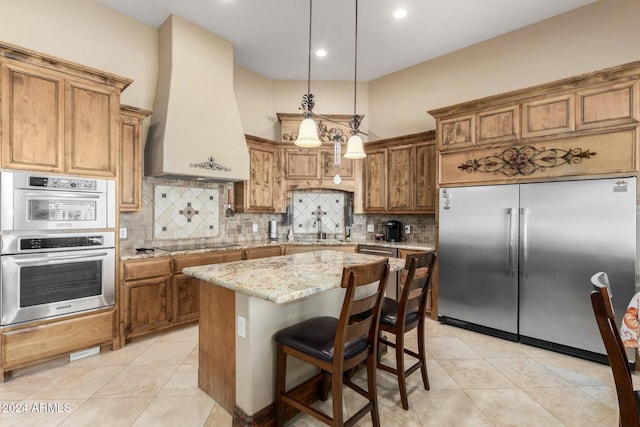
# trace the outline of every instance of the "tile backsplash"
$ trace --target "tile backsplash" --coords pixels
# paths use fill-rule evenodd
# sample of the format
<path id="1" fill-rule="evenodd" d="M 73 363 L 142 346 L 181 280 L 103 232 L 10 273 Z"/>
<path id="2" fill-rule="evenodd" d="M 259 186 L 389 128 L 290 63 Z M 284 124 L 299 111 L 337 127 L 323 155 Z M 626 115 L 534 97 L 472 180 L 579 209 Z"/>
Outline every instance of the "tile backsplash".
<path id="1" fill-rule="evenodd" d="M 294 191 L 292 195 L 293 214 L 292 223 L 294 234 L 316 234 L 320 231 L 332 236 L 344 233 L 345 219 L 345 192 L 334 192 Z"/>
<path id="2" fill-rule="evenodd" d="M 205 238 L 219 236 L 219 200 L 220 190 L 216 188 L 200 188 L 160 185 L 156 185 L 154 191 L 154 221 L 153 234 L 155 239 Z"/>

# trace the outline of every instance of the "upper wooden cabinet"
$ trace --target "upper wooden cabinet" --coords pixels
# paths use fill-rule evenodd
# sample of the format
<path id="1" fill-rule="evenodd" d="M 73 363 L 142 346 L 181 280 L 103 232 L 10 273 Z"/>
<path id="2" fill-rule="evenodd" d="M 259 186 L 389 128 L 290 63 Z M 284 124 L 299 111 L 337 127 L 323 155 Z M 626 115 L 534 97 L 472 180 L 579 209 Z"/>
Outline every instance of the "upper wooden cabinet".
<path id="1" fill-rule="evenodd" d="M 120 185 L 119 198 L 119 207 L 120 211 L 141 211 L 142 162 L 142 121 L 151 114 L 151 111 L 145 110 L 130 106 L 122 105 L 120 111 L 120 158 L 119 181 Z"/>
<path id="2" fill-rule="evenodd" d="M 285 197 L 282 182 L 282 154 L 278 143 L 257 137 L 246 135 L 250 161 L 250 175 L 248 181 L 234 183 L 234 207 L 237 213 L 264 213 L 283 212 L 285 208 Z"/>
<path id="3" fill-rule="evenodd" d="M 564 178 L 578 179 L 599 176 L 621 176 L 636 175 L 640 169 L 637 153 L 640 148 L 640 61 L 624 65 L 435 110 L 428 112 L 435 117 L 438 132 L 437 141 L 440 185 L 468 185 L 553 180 Z"/>
<path id="4" fill-rule="evenodd" d="M 367 156 L 364 163 L 364 211 L 368 213 L 380 213 L 384 212 L 403 213 L 433 213 L 435 208 L 435 184 L 436 180 L 435 159 L 435 133 L 432 131 L 378 141 L 366 144 Z"/>
<path id="5" fill-rule="evenodd" d="M 2 155 L 0 163 L 4 168 L 70 173 L 91 176 L 116 177 L 120 136 L 119 120 L 120 92 L 132 81 L 127 79 L 7 44 L 0 44 L 1 111 L 2 115 L 0 146 Z"/>

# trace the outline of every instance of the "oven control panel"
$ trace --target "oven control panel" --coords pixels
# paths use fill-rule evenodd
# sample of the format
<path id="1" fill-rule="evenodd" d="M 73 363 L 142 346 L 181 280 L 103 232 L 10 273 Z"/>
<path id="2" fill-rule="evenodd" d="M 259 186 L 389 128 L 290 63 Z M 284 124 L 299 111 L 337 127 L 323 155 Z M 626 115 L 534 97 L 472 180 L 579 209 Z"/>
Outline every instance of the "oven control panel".
<path id="1" fill-rule="evenodd" d="M 31 238 L 20 239 L 20 249 L 23 250 L 44 249 L 85 247 L 100 246 L 104 246 L 104 240 L 103 236 L 97 235 L 89 235 L 87 236 L 65 237 Z"/>
<path id="2" fill-rule="evenodd" d="M 92 191 L 96 191 L 97 185 L 95 180 L 63 177 L 39 176 L 29 176 L 29 187 L 43 188 L 47 188 L 65 190 Z"/>

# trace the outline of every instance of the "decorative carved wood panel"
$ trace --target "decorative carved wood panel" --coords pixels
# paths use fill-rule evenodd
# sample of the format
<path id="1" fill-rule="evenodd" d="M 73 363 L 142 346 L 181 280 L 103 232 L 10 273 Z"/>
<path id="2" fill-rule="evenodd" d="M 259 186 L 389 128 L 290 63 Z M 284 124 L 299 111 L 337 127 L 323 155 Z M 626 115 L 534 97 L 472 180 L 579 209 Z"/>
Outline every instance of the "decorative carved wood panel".
<path id="1" fill-rule="evenodd" d="M 443 120 L 438 123 L 438 129 L 440 149 L 444 149 L 466 147 L 473 145 L 475 141 L 475 115 L 466 116 Z"/>
<path id="2" fill-rule="evenodd" d="M 640 85 L 638 81 L 631 81 L 618 84 L 581 91 L 577 92 L 578 102 L 579 106 L 578 113 L 578 129 L 588 129 L 588 128 L 609 126 L 628 123 L 637 123 L 640 119 L 639 115 L 640 103 Z"/>
<path id="3" fill-rule="evenodd" d="M 518 106 L 514 106 L 506 109 L 494 110 L 495 111 L 480 112 L 477 116 L 477 130 L 478 134 L 476 140 L 476 144 L 486 144 L 490 143 L 515 140 L 519 137 L 519 127 L 520 115 Z"/>

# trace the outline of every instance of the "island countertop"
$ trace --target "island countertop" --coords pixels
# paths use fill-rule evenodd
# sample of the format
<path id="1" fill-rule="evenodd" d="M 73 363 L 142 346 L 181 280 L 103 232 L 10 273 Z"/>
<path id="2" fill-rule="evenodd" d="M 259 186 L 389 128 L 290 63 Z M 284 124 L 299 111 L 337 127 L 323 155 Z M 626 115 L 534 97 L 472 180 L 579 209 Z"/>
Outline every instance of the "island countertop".
<path id="1" fill-rule="evenodd" d="M 373 262 L 380 260 L 380 256 L 329 250 L 318 251 L 240 261 L 193 267 L 182 269 L 184 273 L 225 288 L 230 289 L 245 295 L 259 298 L 279 304 L 293 301 L 328 290 L 340 287 L 342 270 L 335 265 L 348 266 Z M 405 260 L 397 258 L 389 258 L 389 262 L 391 271 L 397 271 L 403 268 Z"/>

